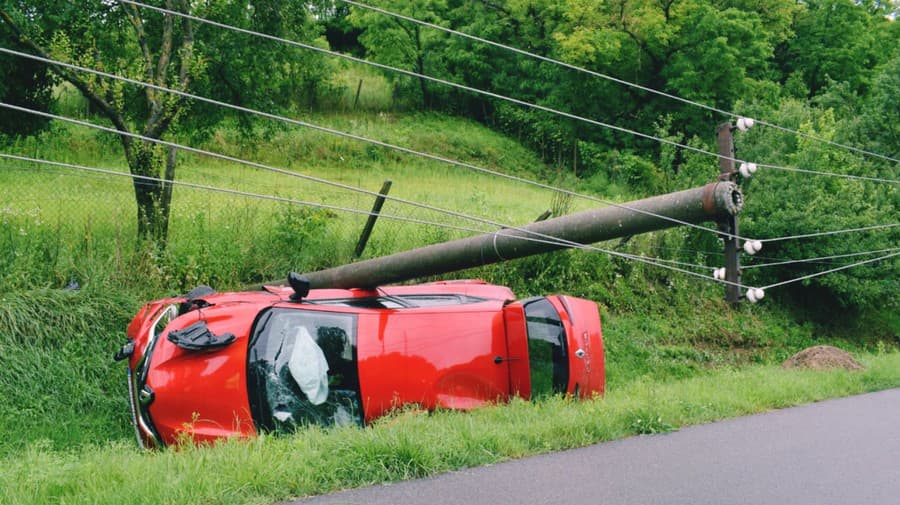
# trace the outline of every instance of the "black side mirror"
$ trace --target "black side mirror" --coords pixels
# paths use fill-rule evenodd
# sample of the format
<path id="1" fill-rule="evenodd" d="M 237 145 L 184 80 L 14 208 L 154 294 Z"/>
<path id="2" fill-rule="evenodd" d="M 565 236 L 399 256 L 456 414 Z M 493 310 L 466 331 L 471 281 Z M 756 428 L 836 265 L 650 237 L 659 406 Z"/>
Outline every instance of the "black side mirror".
<path id="1" fill-rule="evenodd" d="M 299 301 L 308 295 L 310 288 L 310 282 L 306 277 L 295 272 L 291 272 L 288 276 L 288 285 L 294 290 L 294 294 L 289 298 L 293 301 Z"/>

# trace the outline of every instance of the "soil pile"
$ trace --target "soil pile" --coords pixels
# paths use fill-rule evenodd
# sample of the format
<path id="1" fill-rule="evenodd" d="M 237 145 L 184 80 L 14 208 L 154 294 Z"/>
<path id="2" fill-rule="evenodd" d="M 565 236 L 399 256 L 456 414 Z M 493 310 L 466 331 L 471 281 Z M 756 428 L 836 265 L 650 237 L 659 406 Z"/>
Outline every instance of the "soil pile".
<path id="1" fill-rule="evenodd" d="M 858 362 L 847 352 L 832 346 L 815 346 L 806 349 L 796 354 L 784 362 L 782 367 L 787 369 L 798 368 L 805 368 L 817 370 L 821 370 L 837 368 L 843 368 L 849 370 L 862 370 L 865 368 Z"/>

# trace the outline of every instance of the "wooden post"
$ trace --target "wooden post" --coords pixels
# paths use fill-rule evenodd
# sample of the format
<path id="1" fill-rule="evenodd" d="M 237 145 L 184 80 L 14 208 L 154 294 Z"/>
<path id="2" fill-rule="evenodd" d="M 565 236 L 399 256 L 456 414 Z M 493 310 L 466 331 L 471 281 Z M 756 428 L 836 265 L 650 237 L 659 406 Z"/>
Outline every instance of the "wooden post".
<path id="1" fill-rule="evenodd" d="M 363 229 L 354 253 L 354 258 L 358 258 L 362 255 L 381 210 L 387 195 L 392 185 L 392 180 L 386 180 L 383 185 L 377 196 L 370 215 Z"/>
<path id="2" fill-rule="evenodd" d="M 354 109 L 357 108 L 358 103 L 363 82 L 362 78 L 361 80 L 360 78 L 358 85 L 355 96 L 354 105 Z"/>

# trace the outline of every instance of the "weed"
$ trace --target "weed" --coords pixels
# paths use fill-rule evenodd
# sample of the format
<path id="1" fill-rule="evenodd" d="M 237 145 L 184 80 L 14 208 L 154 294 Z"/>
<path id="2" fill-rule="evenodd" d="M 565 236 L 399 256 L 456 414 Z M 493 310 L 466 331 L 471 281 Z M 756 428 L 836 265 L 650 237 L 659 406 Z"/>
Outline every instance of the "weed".
<path id="1" fill-rule="evenodd" d="M 667 422 L 659 415 L 652 412 L 643 411 L 645 412 L 633 412 L 631 421 L 629 425 L 630 429 L 638 434 L 645 435 L 666 433 L 676 430 L 674 426 Z"/>

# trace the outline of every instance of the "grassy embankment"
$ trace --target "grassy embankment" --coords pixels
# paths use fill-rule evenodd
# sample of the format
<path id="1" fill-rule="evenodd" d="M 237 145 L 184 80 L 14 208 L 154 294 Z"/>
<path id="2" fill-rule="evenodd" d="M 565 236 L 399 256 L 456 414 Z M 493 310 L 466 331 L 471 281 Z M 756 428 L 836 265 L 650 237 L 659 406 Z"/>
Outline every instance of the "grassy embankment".
<path id="1" fill-rule="evenodd" d="M 730 309 L 721 300 L 721 289 L 703 281 L 595 253 L 561 253 L 458 274 L 509 284 L 520 296 L 561 291 L 600 302 L 607 349 L 608 396 L 594 402 L 571 402 L 560 399 L 526 402 L 464 414 L 446 412 L 428 416 L 405 413 L 363 430 L 312 430 L 290 437 L 224 443 L 215 447 L 141 454 L 133 446 L 127 413 L 123 365 L 110 361 L 129 319 L 143 301 L 205 283 L 224 289 L 347 261 L 365 217 L 184 188 L 176 190 L 170 244 L 163 252 L 134 244 L 133 206 L 129 180 L 65 170 L 38 169 L 6 161 L 0 175 L 0 352 L 0 503 L 257 503 L 363 484 L 413 477 L 636 434 L 665 431 L 692 424 L 838 396 L 900 385 L 896 317 L 841 317 L 798 309 L 782 292 L 771 292 L 763 304 Z M 386 177 L 394 180 L 392 195 L 512 224 L 530 222 L 545 209 L 572 210 L 587 207 L 591 202 L 561 200 L 550 192 L 314 133 L 284 130 L 263 144 L 242 145 L 234 133 L 225 128 L 205 143 L 207 148 L 376 191 Z M 571 185 L 564 174 L 542 165 L 514 142 L 468 122 L 434 116 L 344 115 L 314 118 L 354 132 L 512 173 Z M 179 179 L 290 198 L 367 209 L 373 198 L 293 178 L 183 154 Z M 122 170 L 116 141 L 74 128 L 60 128 L 39 140 L 23 141 L 3 151 Z M 833 343 L 850 350 L 870 369 L 864 372 L 785 372 L 776 366 L 784 357 L 813 343 Z M 365 256 L 373 256 L 460 236 L 463 232 L 382 219 Z M 634 238 L 627 251 L 675 257 L 689 248 L 691 232 L 681 229 Z M 470 227 L 481 226 L 389 202 L 384 213 Z M 81 291 L 61 290 L 72 279 L 81 284 Z M 598 194 L 624 200 L 630 195 Z"/>

